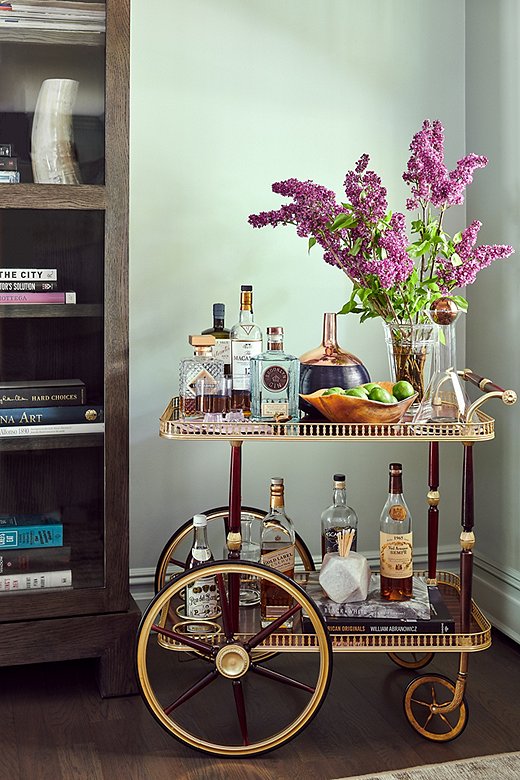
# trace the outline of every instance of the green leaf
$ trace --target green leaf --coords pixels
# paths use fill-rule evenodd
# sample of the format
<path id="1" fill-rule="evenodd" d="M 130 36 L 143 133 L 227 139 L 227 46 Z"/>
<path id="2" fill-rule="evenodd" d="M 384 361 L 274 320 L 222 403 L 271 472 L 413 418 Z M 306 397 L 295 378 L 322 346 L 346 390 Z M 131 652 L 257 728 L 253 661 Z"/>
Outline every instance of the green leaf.
<path id="1" fill-rule="evenodd" d="M 317 243 L 317 239 L 313 236 L 312 235 L 309 239 L 308 244 L 308 252 L 310 252 L 310 251 L 315 244 Z"/>
<path id="2" fill-rule="evenodd" d="M 453 266 L 453 267 L 457 267 L 463 264 L 463 262 L 459 254 L 455 252 L 451 255 L 451 256 L 450 260 Z"/>
<path id="3" fill-rule="evenodd" d="M 330 228 L 333 231 L 340 229 L 351 227 L 352 225 L 356 223 L 356 219 L 352 214 L 340 213 L 334 220 Z"/>
<path id="4" fill-rule="evenodd" d="M 462 238 L 462 233 L 460 230 L 458 233 L 453 236 L 453 244 L 457 244 L 461 242 Z"/>
<path id="5" fill-rule="evenodd" d="M 358 237 L 351 249 L 349 250 L 348 254 L 351 256 L 357 255 L 359 252 L 360 248 L 362 244 L 362 238 Z"/>
<path id="6" fill-rule="evenodd" d="M 438 333 L 439 337 L 439 341 L 444 347 L 446 344 L 446 339 L 445 334 L 443 328 L 439 328 Z"/>
<path id="7" fill-rule="evenodd" d="M 421 233 L 425 227 L 424 224 L 422 220 L 413 220 L 411 224 L 411 229 L 413 233 Z"/>
<path id="8" fill-rule="evenodd" d="M 457 305 L 460 310 L 464 312 L 468 310 L 468 302 L 464 297 L 460 296 L 450 296 L 449 298 Z"/>

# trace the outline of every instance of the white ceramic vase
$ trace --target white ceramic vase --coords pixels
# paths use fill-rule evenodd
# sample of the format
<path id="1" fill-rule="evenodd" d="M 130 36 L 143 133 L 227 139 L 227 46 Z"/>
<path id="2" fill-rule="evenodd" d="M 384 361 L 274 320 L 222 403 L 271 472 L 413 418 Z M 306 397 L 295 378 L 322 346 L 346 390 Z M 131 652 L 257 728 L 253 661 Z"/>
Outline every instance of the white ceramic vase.
<path id="1" fill-rule="evenodd" d="M 42 83 L 37 100 L 33 122 L 31 141 L 31 158 L 34 182 L 50 184 L 81 184 L 81 178 L 74 150 L 72 119 L 72 112 L 80 82 L 70 79 L 47 79 Z"/>

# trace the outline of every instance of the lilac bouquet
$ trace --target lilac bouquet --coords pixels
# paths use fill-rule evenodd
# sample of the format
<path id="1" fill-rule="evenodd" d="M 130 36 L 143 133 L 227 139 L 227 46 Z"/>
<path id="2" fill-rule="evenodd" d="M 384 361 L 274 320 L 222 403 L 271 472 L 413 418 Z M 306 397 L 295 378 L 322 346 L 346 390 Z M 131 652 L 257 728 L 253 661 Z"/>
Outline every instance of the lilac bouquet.
<path id="1" fill-rule="evenodd" d="M 448 207 L 463 204 L 465 188 L 471 183 L 475 169 L 486 167 L 487 157 L 469 153 L 450 171 L 444 163 L 444 131 L 441 122 L 425 120 L 420 131 L 415 134 L 410 145 L 411 154 L 403 178 L 412 191 L 406 202 L 407 211 L 419 210 L 411 225 L 413 241 L 408 238 L 404 213 L 388 211 L 387 194 L 378 175 L 368 168 L 369 155 L 362 155 L 355 168 L 346 174 L 344 185 L 347 202 L 337 203 L 335 193 L 313 182 L 290 179 L 272 185 L 272 191 L 292 201 L 275 210 L 251 215 L 248 222 L 254 227 L 295 224 L 297 234 L 308 239 L 309 251 L 316 243 L 322 248 L 324 261 L 341 269 L 353 282 L 351 297 L 340 312 L 361 314 L 361 321 L 379 316 L 386 322 L 416 323 L 426 321 L 425 312 L 439 297 L 448 296 L 464 311 L 468 302 L 456 290 L 474 282 L 478 272 L 497 259 L 508 257 L 515 250 L 509 245 L 475 245 L 481 224 L 478 219 L 452 237 L 443 230 L 443 219 Z"/>

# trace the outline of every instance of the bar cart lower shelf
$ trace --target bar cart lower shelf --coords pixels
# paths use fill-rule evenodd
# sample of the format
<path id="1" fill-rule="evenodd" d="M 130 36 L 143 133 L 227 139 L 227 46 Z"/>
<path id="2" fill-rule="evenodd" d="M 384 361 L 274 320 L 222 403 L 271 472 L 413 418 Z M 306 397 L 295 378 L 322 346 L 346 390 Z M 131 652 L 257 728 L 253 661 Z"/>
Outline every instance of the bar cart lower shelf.
<path id="1" fill-rule="evenodd" d="M 230 506 L 208 511 L 212 519 L 223 523 L 228 552 L 227 560 L 211 562 L 185 572 L 175 550 L 189 532 L 189 523 L 178 530 L 166 544 L 156 569 L 157 594 L 143 615 L 137 638 L 137 675 L 141 693 L 154 718 L 172 735 L 197 750 L 223 756 L 253 756 L 277 748 L 299 734 L 317 713 L 326 695 L 331 679 L 333 654 L 349 652 L 383 652 L 400 667 L 415 670 L 423 669 L 436 653 L 457 653 L 459 658 L 456 680 L 424 672 L 411 681 L 404 694 L 404 716 L 415 731 L 430 741 L 446 742 L 460 735 L 469 721 L 465 692 L 470 654 L 487 649 L 491 643 L 491 626 L 471 597 L 473 545 L 473 443 L 494 438 L 494 421 L 478 409 L 489 397 L 499 397 L 507 404 L 515 403 L 516 395 L 468 371 L 464 378 L 480 387 L 485 394 L 473 406 L 470 422 L 414 426 L 409 424 L 379 425 L 306 422 L 283 424 L 229 423 L 179 419 L 177 400 L 173 400 L 161 418 L 161 436 L 169 439 L 227 441 L 231 444 Z M 428 570 L 416 573 L 429 585 L 437 585 L 455 622 L 455 633 L 330 634 L 322 615 L 297 574 L 293 580 L 263 564 L 240 560 L 240 522 L 244 510 L 260 520 L 261 512 L 241 506 L 241 443 L 261 440 L 351 442 L 360 441 L 426 442 L 429 446 L 428 537 Z M 439 505 L 439 441 L 460 442 L 463 446 L 463 461 L 460 575 L 437 571 L 437 546 Z M 293 604 L 278 618 L 262 628 L 259 608 L 239 606 L 239 591 L 242 578 L 262 579 L 286 592 L 283 604 Z M 215 577 L 219 591 L 221 615 L 214 620 L 195 622 L 182 619 L 183 589 L 202 577 Z M 302 539 L 296 541 L 302 569 L 313 569 L 312 559 Z M 303 609 L 314 630 L 302 632 L 300 616 Z"/>

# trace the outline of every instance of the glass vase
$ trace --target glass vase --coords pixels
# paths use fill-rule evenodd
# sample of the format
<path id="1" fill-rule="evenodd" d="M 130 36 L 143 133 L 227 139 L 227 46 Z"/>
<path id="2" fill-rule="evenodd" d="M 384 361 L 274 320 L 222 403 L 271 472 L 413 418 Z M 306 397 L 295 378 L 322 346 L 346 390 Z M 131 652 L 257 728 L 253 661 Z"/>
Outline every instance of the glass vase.
<path id="1" fill-rule="evenodd" d="M 392 382 L 408 381 L 419 395 L 413 405 L 416 409 L 422 399 L 431 377 L 437 339 L 437 326 L 431 322 L 416 324 L 396 322 L 383 322 L 391 378 Z"/>
<path id="2" fill-rule="evenodd" d="M 361 360 L 338 345 L 337 336 L 337 316 L 335 312 L 323 314 L 323 331 L 320 345 L 304 353 L 300 358 L 300 394 L 310 394 L 319 389 L 339 386 L 346 389 L 370 382 L 370 375 Z M 300 408 L 305 413 L 317 417 L 322 417 L 310 404 L 300 399 Z"/>

